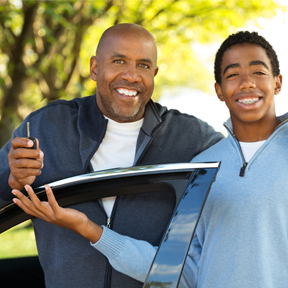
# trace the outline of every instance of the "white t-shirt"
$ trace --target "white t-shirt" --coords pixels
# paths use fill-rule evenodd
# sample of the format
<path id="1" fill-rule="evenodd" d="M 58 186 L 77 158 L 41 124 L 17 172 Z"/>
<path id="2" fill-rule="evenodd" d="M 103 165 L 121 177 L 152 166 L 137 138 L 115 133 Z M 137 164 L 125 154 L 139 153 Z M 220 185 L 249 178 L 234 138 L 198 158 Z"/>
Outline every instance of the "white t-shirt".
<path id="1" fill-rule="evenodd" d="M 239 142 L 240 146 L 244 156 L 245 161 L 247 162 L 251 161 L 250 160 L 259 148 L 263 145 L 266 140 L 262 140 L 264 141 L 250 142 Z"/>
<path id="2" fill-rule="evenodd" d="M 98 149 L 92 158 L 91 163 L 94 171 L 97 171 L 115 168 L 128 167 L 132 166 L 134 161 L 137 140 L 139 132 L 145 118 L 143 118 L 135 122 L 119 123 L 110 119 L 105 117 L 108 121 L 106 133 L 103 140 Z M 102 199 L 103 206 L 107 214 L 108 219 L 110 217 L 116 197 L 108 197 Z"/>

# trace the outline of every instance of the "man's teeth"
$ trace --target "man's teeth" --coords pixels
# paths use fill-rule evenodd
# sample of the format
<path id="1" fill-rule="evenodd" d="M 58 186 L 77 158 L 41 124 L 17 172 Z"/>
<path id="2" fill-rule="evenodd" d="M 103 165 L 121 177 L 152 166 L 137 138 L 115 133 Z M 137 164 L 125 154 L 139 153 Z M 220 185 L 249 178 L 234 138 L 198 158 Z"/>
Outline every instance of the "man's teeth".
<path id="1" fill-rule="evenodd" d="M 133 90 L 129 90 L 121 88 L 120 89 L 116 89 L 118 93 L 128 96 L 135 96 L 137 95 L 137 91 Z"/>
<path id="2" fill-rule="evenodd" d="M 261 99 L 257 98 L 252 98 L 254 99 L 248 98 L 250 99 L 241 99 L 237 101 L 239 102 L 246 105 L 250 105 L 255 103 Z"/>

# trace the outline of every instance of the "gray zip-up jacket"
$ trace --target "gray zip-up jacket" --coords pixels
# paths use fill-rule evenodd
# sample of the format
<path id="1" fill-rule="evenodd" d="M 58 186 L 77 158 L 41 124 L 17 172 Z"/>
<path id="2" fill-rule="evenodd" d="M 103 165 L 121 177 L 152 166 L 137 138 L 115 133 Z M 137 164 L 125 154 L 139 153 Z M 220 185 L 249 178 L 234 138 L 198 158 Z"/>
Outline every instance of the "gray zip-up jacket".
<path id="1" fill-rule="evenodd" d="M 30 114 L 14 133 L 13 137 L 23 137 L 27 135 L 25 122 L 30 121 L 31 136 L 38 138 L 41 148 L 44 153 L 44 165 L 41 175 L 37 177 L 32 186 L 35 187 L 61 179 L 93 171 L 90 161 L 97 150 L 106 132 L 107 121 L 97 107 L 95 95 L 87 97 L 74 99 L 70 101 L 58 100 Z M 39 219 L 33 219 L 34 224 L 38 251 L 41 264 L 44 270 L 46 287 L 142 287 L 141 283 L 112 269 L 106 258 L 90 245 L 89 241 L 71 231 L 45 222 Z M 213 128 L 206 123 L 194 117 L 175 110 L 169 110 L 150 100 L 146 107 L 144 122 L 138 137 L 134 165 L 189 162 L 196 155 L 223 138 L 222 133 L 216 133 Z M 173 211 L 175 203 L 175 195 L 162 192 L 145 194 L 121 196 L 117 198 L 112 213 L 111 229 L 117 232 L 130 237 L 146 241 L 154 246 L 158 245 Z M 7 157 L 11 144 L 10 140 L 0 151 L 0 207 L 12 200 L 11 189 L 8 184 L 9 169 Z M 72 207 L 83 212 L 93 221 L 100 225 L 106 225 L 106 214 L 99 201 L 76 204 Z"/>

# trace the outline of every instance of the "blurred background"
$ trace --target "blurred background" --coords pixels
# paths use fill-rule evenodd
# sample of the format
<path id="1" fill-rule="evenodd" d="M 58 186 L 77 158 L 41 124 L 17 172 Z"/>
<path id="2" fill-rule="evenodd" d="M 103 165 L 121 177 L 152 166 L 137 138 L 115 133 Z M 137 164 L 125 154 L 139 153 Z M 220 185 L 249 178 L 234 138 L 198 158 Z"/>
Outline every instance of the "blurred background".
<path id="1" fill-rule="evenodd" d="M 156 79 L 156 84 L 153 99 L 170 108 L 174 108 L 186 113 L 192 114 L 206 121 L 224 134 L 222 123 L 229 117 L 227 107 L 215 97 L 213 69 L 214 56 L 220 45 L 227 36 L 240 30 L 257 31 L 269 41 L 277 52 L 280 62 L 280 67 L 284 82 L 281 94 L 275 97 L 277 115 L 287 112 L 287 87 L 286 78 L 288 74 L 287 59 L 288 43 L 287 39 L 288 23 L 288 0 L 124 0 L 70 1 L 0 0 L 0 148 L 10 139 L 13 131 L 29 113 L 59 98 L 68 99 L 95 94 L 95 83 L 89 78 L 89 59 L 95 52 L 98 41 L 103 31 L 107 28 L 118 23 L 129 22 L 144 26 L 154 35 L 158 48 L 158 65 L 160 69 Z M 0 235 L 0 258 L 37 254 L 31 222 L 26 222 Z"/>

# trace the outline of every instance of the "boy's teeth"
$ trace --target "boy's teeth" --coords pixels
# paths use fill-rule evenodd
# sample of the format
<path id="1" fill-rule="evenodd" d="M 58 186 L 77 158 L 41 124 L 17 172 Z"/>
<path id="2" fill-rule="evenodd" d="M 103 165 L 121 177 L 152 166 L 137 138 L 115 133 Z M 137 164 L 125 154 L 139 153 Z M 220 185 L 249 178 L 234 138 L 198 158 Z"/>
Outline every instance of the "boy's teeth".
<path id="1" fill-rule="evenodd" d="M 120 89 L 116 89 L 118 93 L 128 96 L 136 96 L 137 92 L 138 91 L 133 90 L 129 90 L 121 88 Z"/>
<path id="2" fill-rule="evenodd" d="M 250 105 L 255 103 L 260 100 L 258 99 L 260 98 L 252 98 L 254 99 L 248 98 L 250 99 L 242 99 L 237 101 L 239 102 L 246 105 Z"/>

